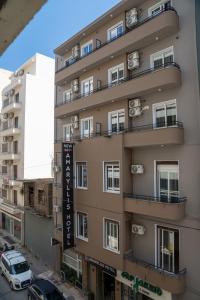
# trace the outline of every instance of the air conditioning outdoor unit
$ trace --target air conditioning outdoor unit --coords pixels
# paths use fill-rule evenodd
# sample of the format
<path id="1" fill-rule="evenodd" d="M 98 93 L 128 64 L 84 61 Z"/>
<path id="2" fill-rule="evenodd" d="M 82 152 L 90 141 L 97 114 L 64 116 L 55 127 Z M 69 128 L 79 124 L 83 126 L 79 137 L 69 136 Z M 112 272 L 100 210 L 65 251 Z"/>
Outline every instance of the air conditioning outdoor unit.
<path id="1" fill-rule="evenodd" d="M 56 165 L 53 167 L 55 173 L 57 173 L 61 171 L 61 167 Z"/>
<path id="2" fill-rule="evenodd" d="M 79 80 L 78 79 L 74 79 L 72 82 L 72 89 L 74 93 L 77 93 L 79 90 Z"/>
<path id="3" fill-rule="evenodd" d="M 7 139 L 8 142 L 12 142 L 13 140 L 13 136 L 8 136 Z"/>
<path id="4" fill-rule="evenodd" d="M 138 107 L 129 108 L 129 117 L 136 117 L 141 116 L 142 112 L 142 108 L 140 106 Z"/>
<path id="5" fill-rule="evenodd" d="M 71 122 L 74 129 L 77 129 L 79 126 L 79 119 L 77 115 L 75 115 L 71 117 Z"/>
<path id="6" fill-rule="evenodd" d="M 13 90 L 12 88 L 9 93 L 10 96 L 13 96 L 15 92 L 14 88 Z"/>
<path id="7" fill-rule="evenodd" d="M 8 115 L 8 116 L 11 120 L 14 116 L 14 113 L 12 112 L 11 111 Z"/>
<path id="8" fill-rule="evenodd" d="M 3 116 L 4 119 L 7 119 L 8 117 L 8 113 L 4 113 Z"/>
<path id="9" fill-rule="evenodd" d="M 79 45 L 77 45 L 73 47 L 72 50 L 72 54 L 73 58 L 78 58 L 79 56 L 80 49 Z"/>
<path id="10" fill-rule="evenodd" d="M 127 28 L 131 28 L 135 25 L 137 24 L 138 20 L 138 13 L 136 8 L 132 8 L 132 9 L 126 12 L 126 24 Z"/>
<path id="11" fill-rule="evenodd" d="M 140 235 L 144 235 L 144 234 L 146 230 L 144 226 L 135 224 L 132 224 L 132 233 L 135 234 Z"/>
<path id="12" fill-rule="evenodd" d="M 58 213 L 59 211 L 60 213 L 60 206 L 56 205 L 54 205 L 54 212 Z"/>
<path id="13" fill-rule="evenodd" d="M 132 108 L 138 107 L 141 107 L 141 99 L 139 98 L 135 98 L 137 99 L 133 99 L 129 100 L 129 106 L 130 110 Z"/>
<path id="14" fill-rule="evenodd" d="M 140 66 L 139 59 L 139 52 L 137 51 L 135 51 L 129 54 L 128 55 L 128 69 L 131 70 L 138 68 Z"/>
<path id="15" fill-rule="evenodd" d="M 131 173 L 134 174 L 143 174 L 144 172 L 144 165 L 131 165 Z"/>

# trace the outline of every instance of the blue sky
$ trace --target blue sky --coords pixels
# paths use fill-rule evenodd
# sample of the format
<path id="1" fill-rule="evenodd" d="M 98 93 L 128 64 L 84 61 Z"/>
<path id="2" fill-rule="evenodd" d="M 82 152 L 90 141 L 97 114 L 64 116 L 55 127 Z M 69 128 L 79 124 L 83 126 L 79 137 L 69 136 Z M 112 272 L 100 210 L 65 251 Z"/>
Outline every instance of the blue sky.
<path id="1" fill-rule="evenodd" d="M 0 58 L 0 68 L 4 68 L 13 71 L 16 69 L 37 52 L 53 57 L 54 57 L 53 50 L 59 45 L 91 22 L 120 1 L 118 0 L 48 0 L 46 4 L 42 8 L 35 16 Z"/>

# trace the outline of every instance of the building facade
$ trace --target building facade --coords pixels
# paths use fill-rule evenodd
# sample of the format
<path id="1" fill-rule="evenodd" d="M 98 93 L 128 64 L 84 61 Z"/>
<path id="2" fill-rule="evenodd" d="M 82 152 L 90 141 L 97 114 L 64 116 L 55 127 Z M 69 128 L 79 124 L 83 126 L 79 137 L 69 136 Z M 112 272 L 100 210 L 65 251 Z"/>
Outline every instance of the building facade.
<path id="1" fill-rule="evenodd" d="M 199 5 L 196 1 L 180 0 L 127 0 L 121 2 L 60 46 L 55 50 L 56 60 L 55 142 L 54 151 L 55 162 L 54 209 L 55 238 L 61 242 L 61 262 L 63 254 L 66 264 L 75 268 L 70 262 L 70 254 L 76 260 L 81 259 L 83 288 L 93 293 L 95 299 L 180 300 L 196 300 L 200 298 L 198 269 L 200 265 L 197 253 L 200 245 L 199 232 L 200 228 L 199 179 L 200 165 L 199 161 L 200 139 L 199 131 L 200 127 L 199 77 L 198 73 L 199 59 Z M 67 226 L 64 194 L 68 189 L 62 175 L 68 170 L 64 154 L 66 147 L 73 147 L 73 199 L 70 185 L 69 202 L 74 204 L 74 247 L 68 250 L 67 242 L 68 234 L 63 233 Z M 70 234 L 73 234 L 72 225 Z"/>
<path id="2" fill-rule="evenodd" d="M 52 177 L 53 143 L 54 135 L 53 131 L 54 89 L 54 60 L 41 54 L 37 54 L 31 58 L 22 66 L 12 74 L 9 84 L 2 90 L 1 127 L 1 147 L 0 160 L 1 176 L 0 181 L 1 189 L 0 218 L 1 228 L 14 238 L 24 243 L 24 182 L 27 180 L 33 180 L 39 178 L 48 178 Z"/>

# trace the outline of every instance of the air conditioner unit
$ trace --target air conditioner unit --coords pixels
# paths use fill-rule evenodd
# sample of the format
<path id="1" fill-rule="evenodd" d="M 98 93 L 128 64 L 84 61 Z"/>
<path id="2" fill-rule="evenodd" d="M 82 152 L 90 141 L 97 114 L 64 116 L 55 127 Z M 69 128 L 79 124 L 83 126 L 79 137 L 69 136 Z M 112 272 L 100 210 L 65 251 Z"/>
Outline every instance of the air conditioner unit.
<path id="1" fill-rule="evenodd" d="M 137 10 L 136 8 L 132 8 L 132 9 L 126 12 L 126 24 L 127 28 L 131 28 L 135 25 L 137 24 L 138 20 L 138 15 Z"/>
<path id="2" fill-rule="evenodd" d="M 61 171 L 61 167 L 56 165 L 53 167 L 54 172 L 57 173 Z"/>
<path id="3" fill-rule="evenodd" d="M 133 99 L 129 100 L 129 108 L 141 107 L 141 99 L 139 98 L 135 99 Z"/>
<path id="4" fill-rule="evenodd" d="M 12 142 L 13 140 L 13 136 L 8 136 L 7 139 L 8 142 Z"/>
<path id="5" fill-rule="evenodd" d="M 14 113 L 12 112 L 11 111 L 8 115 L 8 116 L 11 120 L 14 116 Z"/>
<path id="6" fill-rule="evenodd" d="M 3 116 L 4 119 L 7 119 L 8 117 L 8 113 L 4 113 Z"/>
<path id="7" fill-rule="evenodd" d="M 138 68 L 140 66 L 139 61 L 139 52 L 137 51 L 135 51 L 129 54 L 128 55 L 128 69 L 131 70 Z"/>
<path id="8" fill-rule="evenodd" d="M 60 206 L 56 205 L 54 205 L 54 212 L 59 213 L 61 211 Z"/>
<path id="9" fill-rule="evenodd" d="M 71 122 L 74 129 L 78 129 L 79 125 L 79 119 L 77 115 L 71 117 Z"/>
<path id="10" fill-rule="evenodd" d="M 144 165 L 131 165 L 131 173 L 134 174 L 143 174 L 144 172 Z"/>
<path id="11" fill-rule="evenodd" d="M 8 137 L 7 136 L 3 136 L 3 142 L 7 142 L 8 141 Z"/>
<path id="12" fill-rule="evenodd" d="M 79 45 L 77 45 L 73 47 L 72 50 L 72 55 L 74 59 L 75 57 L 75 59 L 79 57 L 80 48 Z"/>
<path id="13" fill-rule="evenodd" d="M 22 76 L 24 74 L 24 70 L 22 69 L 20 70 L 19 70 L 17 74 L 19 75 L 17 76 Z"/>
<path id="14" fill-rule="evenodd" d="M 15 92 L 14 88 L 13 90 L 12 88 L 9 93 L 10 96 L 13 96 Z"/>
<path id="15" fill-rule="evenodd" d="M 144 226 L 135 224 L 132 224 L 132 233 L 135 234 L 140 235 L 144 235 L 144 234 L 146 230 Z"/>
<path id="16" fill-rule="evenodd" d="M 140 105 L 139 107 L 137 107 L 129 108 L 129 117 L 136 117 L 141 116 L 142 112 L 142 109 Z"/>
<path id="17" fill-rule="evenodd" d="M 72 89 L 74 93 L 77 93 L 79 90 L 79 80 L 78 79 L 74 79 L 72 82 Z"/>

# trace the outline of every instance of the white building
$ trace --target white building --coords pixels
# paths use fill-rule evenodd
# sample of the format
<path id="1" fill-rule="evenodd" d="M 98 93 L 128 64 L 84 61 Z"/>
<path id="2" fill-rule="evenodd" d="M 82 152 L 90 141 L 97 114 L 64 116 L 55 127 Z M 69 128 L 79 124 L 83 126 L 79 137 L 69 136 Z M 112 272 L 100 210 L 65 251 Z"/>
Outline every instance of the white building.
<path id="1" fill-rule="evenodd" d="M 54 129 L 53 117 L 54 111 L 54 60 L 46 56 L 40 54 L 36 54 L 17 70 L 12 75 L 9 83 L 2 91 L 1 126 L 1 138 L 0 167 L 1 171 L 0 186 L 1 191 L 0 198 L 0 222 L 1 227 L 14 237 L 23 242 L 23 218 L 24 196 L 24 190 L 23 185 L 24 181 L 40 178 L 52 178 L 52 172 Z"/>

